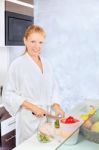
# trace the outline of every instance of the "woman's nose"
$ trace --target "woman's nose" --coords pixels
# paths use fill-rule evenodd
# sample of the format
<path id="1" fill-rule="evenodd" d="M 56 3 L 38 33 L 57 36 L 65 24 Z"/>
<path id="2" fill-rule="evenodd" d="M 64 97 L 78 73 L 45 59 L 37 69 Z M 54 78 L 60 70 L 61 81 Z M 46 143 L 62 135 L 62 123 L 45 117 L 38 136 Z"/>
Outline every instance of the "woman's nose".
<path id="1" fill-rule="evenodd" d="M 40 44 L 39 43 L 35 43 L 35 47 L 40 47 Z"/>

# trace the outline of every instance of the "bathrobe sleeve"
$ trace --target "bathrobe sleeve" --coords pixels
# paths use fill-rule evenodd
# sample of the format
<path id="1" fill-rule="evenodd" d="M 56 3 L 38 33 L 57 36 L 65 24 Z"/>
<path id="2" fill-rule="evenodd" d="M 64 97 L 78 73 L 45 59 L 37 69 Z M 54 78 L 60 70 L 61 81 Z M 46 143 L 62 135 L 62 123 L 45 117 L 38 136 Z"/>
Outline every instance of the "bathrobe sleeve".
<path id="1" fill-rule="evenodd" d="M 5 107 L 12 116 L 15 115 L 16 115 L 17 111 L 19 110 L 21 105 L 25 99 L 25 98 L 18 94 L 16 86 L 16 77 L 15 68 L 16 66 L 11 65 L 10 69 L 9 69 L 6 81 L 4 86 L 3 93 L 3 102 Z"/>

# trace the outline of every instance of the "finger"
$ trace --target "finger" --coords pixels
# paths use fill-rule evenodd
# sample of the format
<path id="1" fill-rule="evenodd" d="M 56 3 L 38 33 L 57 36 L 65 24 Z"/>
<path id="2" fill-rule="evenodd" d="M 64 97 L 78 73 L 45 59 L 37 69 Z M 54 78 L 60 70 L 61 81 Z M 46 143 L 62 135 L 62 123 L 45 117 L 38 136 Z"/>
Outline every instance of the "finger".
<path id="1" fill-rule="evenodd" d="M 42 116 L 38 114 L 35 116 L 39 118 Z"/>
<path id="2" fill-rule="evenodd" d="M 40 113 L 36 115 L 36 117 L 40 117 L 38 118 L 43 117 L 46 115 L 44 114 Z"/>

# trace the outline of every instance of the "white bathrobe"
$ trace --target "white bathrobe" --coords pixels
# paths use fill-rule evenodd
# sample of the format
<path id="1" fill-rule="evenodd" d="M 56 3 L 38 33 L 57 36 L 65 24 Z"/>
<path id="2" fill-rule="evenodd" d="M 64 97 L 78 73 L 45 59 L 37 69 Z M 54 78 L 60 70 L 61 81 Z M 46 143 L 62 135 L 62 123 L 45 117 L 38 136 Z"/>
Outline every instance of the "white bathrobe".
<path id="1" fill-rule="evenodd" d="M 59 97 L 58 90 L 55 79 L 54 79 L 52 70 L 50 66 L 47 61 L 43 58 L 41 56 L 41 60 L 43 65 L 43 74 L 41 71 L 39 67 L 38 66 L 28 54 L 29 53 L 26 53 L 13 61 L 9 69 L 8 76 L 4 87 L 3 98 L 4 104 L 6 108 L 10 113 L 12 115 L 16 115 L 16 145 L 17 145 L 27 139 L 33 135 L 37 129 L 41 119 L 38 118 L 34 116 L 30 110 L 20 107 L 24 100 L 25 100 L 37 105 L 41 105 L 42 107 L 47 108 L 45 107 L 54 103 L 59 103 Z"/>

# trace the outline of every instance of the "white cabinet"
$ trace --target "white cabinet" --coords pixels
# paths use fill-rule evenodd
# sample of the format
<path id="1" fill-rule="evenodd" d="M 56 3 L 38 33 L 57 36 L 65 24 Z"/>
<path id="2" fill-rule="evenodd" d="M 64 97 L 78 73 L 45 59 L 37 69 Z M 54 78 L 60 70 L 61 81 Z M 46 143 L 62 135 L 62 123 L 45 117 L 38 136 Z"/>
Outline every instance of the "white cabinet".
<path id="1" fill-rule="evenodd" d="M 14 23 L 13 22 L 12 20 L 11 26 L 12 24 L 11 28 L 8 23 L 9 21 L 10 23 L 10 21 L 6 19 L 5 11 L 8 12 L 12 13 L 11 16 L 12 18 L 13 13 L 15 13 L 20 14 L 21 18 L 25 16 L 33 17 L 33 0 L 28 0 L 30 1 L 26 0 L 0 0 L 0 46 L 6 46 L 4 45 L 9 46 L 18 45 L 18 42 L 17 44 L 13 44 L 13 40 L 14 42 L 16 38 L 15 35 L 16 34 L 12 35 L 8 35 L 11 34 L 11 31 L 13 28 L 13 24 L 14 24 L 16 24 L 15 23 L 15 19 L 14 22 Z M 8 44 L 8 42 L 5 42 L 8 37 L 9 42 L 10 40 L 12 40 L 12 43 L 10 44 Z M 13 33 L 15 32 L 18 33 L 18 32 L 16 32 L 17 30 L 13 32 L 12 30 L 12 34 Z M 21 21 L 20 26 L 22 23 Z M 24 16 L 21 16 L 22 14 Z M 22 26 L 21 29 L 23 29 Z M 17 39 L 19 39 L 18 36 Z M 14 37 L 14 40 L 11 39 L 13 39 Z M 26 24 L 28 24 L 27 22 Z"/>

